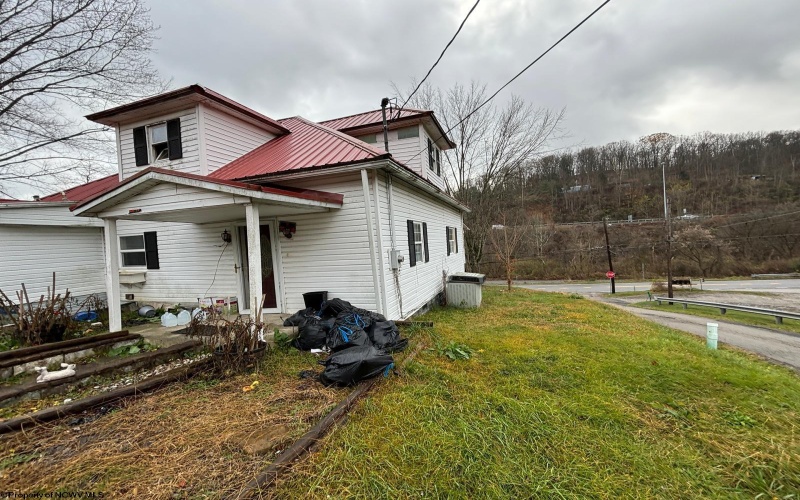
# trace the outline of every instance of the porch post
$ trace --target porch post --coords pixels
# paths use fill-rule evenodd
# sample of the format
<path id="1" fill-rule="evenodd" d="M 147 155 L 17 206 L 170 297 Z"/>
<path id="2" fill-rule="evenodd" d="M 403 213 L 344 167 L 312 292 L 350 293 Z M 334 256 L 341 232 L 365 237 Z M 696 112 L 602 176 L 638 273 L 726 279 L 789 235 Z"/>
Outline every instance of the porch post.
<path id="1" fill-rule="evenodd" d="M 117 230 L 117 219 L 103 219 L 104 227 L 105 257 L 105 264 L 106 272 L 105 277 L 106 291 L 109 315 L 109 331 L 114 332 L 122 330 L 121 313 L 121 305 L 119 275 L 119 248 Z"/>
<path id="2" fill-rule="evenodd" d="M 259 206 L 253 203 L 245 204 L 247 233 L 249 275 L 250 311 L 250 315 L 253 320 L 259 323 L 261 322 L 262 288 L 262 270 L 260 229 Z"/>

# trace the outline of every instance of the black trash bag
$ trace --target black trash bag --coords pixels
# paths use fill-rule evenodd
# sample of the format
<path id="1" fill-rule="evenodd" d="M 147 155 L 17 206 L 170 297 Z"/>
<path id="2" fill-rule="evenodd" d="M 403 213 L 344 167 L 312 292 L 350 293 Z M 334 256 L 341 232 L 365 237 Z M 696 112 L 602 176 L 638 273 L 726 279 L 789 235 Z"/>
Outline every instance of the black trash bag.
<path id="1" fill-rule="evenodd" d="M 283 326 L 300 326 L 303 321 L 307 318 L 316 314 L 316 311 L 312 308 L 308 308 L 300 310 L 285 320 L 284 321 Z"/>
<path id="2" fill-rule="evenodd" d="M 404 350 L 408 344 L 408 340 L 400 337 L 399 329 L 393 321 L 376 321 L 366 330 L 372 344 L 377 348 L 388 352 L 398 352 Z"/>
<path id="3" fill-rule="evenodd" d="M 324 363 L 325 368 L 320 377 L 320 381 L 326 385 L 337 385 L 344 386 L 354 384 L 362 380 L 377 376 L 383 373 L 388 375 L 389 371 L 394 367 L 394 361 L 392 356 L 370 345 L 363 346 L 344 346 L 334 350 Z"/>
<path id="4" fill-rule="evenodd" d="M 326 346 L 332 350 L 344 345 L 358 346 L 369 345 L 371 344 L 369 337 L 364 328 L 368 325 L 365 320 L 358 315 L 347 311 L 343 311 L 337 316 L 333 325 L 328 334 Z"/>
<path id="5" fill-rule="evenodd" d="M 309 316 L 303 320 L 299 327 L 298 335 L 292 342 L 292 346 L 300 350 L 307 351 L 314 349 L 321 349 L 326 345 L 328 334 L 331 324 L 314 316 Z"/>
<path id="6" fill-rule="evenodd" d="M 343 299 L 335 298 L 330 300 L 323 303 L 321 307 L 321 317 L 334 317 L 338 316 L 341 312 L 353 310 L 353 305 Z"/>

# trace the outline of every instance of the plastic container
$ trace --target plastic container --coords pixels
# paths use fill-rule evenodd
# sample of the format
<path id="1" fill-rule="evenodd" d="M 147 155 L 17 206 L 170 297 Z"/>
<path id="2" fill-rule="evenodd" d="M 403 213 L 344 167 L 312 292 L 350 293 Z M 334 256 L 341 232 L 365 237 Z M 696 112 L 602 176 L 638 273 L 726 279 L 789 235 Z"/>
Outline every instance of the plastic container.
<path id="1" fill-rule="evenodd" d="M 319 311 L 323 302 L 327 301 L 328 291 L 317 291 L 313 292 L 302 293 L 306 309 L 307 308 L 312 308 L 316 311 Z"/>
<path id="2" fill-rule="evenodd" d="M 178 325 L 178 320 L 177 316 L 168 312 L 161 316 L 161 323 L 163 327 L 173 327 Z"/>
<path id="3" fill-rule="evenodd" d="M 97 320 L 98 316 L 95 311 L 81 311 L 74 316 L 75 321 L 85 321 L 92 322 Z"/>
<path id="4" fill-rule="evenodd" d="M 191 320 L 191 313 L 186 310 L 182 310 L 178 313 L 177 318 L 177 324 L 181 326 L 183 325 L 187 325 Z"/>

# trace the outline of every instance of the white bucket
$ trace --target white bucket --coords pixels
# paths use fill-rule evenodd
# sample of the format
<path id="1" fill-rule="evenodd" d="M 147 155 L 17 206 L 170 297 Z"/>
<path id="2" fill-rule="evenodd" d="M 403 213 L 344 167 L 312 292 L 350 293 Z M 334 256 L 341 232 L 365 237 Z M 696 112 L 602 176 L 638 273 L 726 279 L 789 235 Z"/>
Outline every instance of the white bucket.
<path id="1" fill-rule="evenodd" d="M 707 347 L 710 349 L 717 349 L 718 339 L 718 324 L 714 323 L 707 323 L 707 335 L 706 333 Z"/>

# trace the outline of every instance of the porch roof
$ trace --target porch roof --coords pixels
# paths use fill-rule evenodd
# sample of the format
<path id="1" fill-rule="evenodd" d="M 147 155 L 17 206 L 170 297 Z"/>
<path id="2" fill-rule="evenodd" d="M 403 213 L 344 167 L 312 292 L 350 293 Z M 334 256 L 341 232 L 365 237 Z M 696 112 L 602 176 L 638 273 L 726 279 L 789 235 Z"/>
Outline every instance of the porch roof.
<path id="1" fill-rule="evenodd" d="M 96 194 L 71 207 L 75 215 L 125 219 L 202 223 L 236 220 L 244 216 L 243 206 L 249 203 L 261 204 L 263 215 L 287 215 L 303 213 L 320 212 L 342 207 L 343 195 L 335 193 L 275 186 L 263 186 L 152 167 L 142 171 L 107 190 Z"/>

